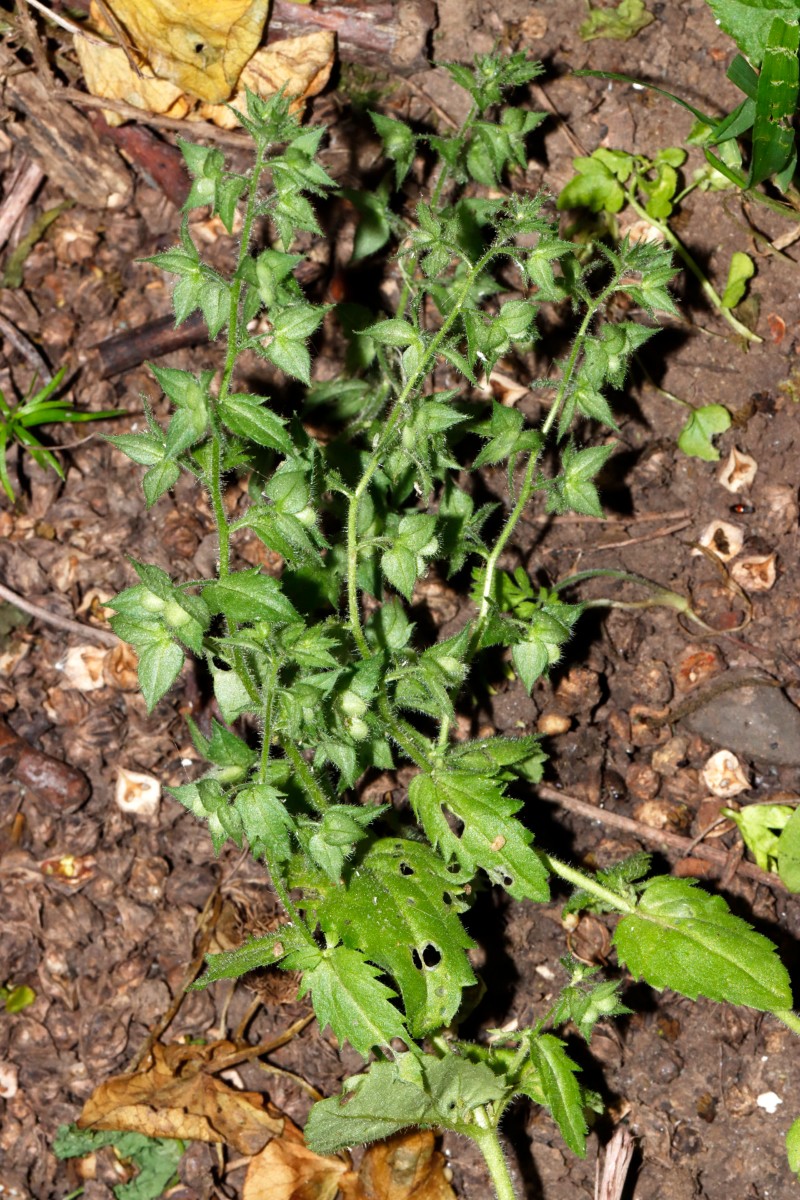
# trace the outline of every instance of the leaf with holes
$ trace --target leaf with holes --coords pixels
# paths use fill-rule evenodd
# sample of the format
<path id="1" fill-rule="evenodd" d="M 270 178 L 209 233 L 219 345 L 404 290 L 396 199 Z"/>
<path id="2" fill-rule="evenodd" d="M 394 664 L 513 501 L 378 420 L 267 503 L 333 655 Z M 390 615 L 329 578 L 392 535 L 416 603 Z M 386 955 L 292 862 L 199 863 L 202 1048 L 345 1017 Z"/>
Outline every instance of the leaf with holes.
<path id="1" fill-rule="evenodd" d="M 409 799 L 432 844 L 449 860 L 455 860 L 467 872 L 483 869 L 494 883 L 502 884 L 510 894 L 519 899 L 528 898 L 544 902 L 549 898 L 548 873 L 531 846 L 533 836 L 513 815 L 522 807 L 521 803 L 506 796 L 501 785 L 494 779 L 457 771 L 436 770 L 429 774 L 419 774 L 411 781 Z M 456 833 L 451 822 L 459 829 Z"/>
<path id="2" fill-rule="evenodd" d="M 423 843 L 397 838 L 383 838 L 373 843 L 353 865 L 343 885 L 334 886 L 321 874 L 292 876 L 291 883 L 303 886 L 308 898 L 302 902 L 328 938 L 361 948 L 369 960 L 389 973 L 399 986 L 411 1032 L 417 1037 L 448 1024 L 460 1006 L 463 989 L 476 982 L 465 952 L 474 945 L 464 930 L 458 914 L 466 909 L 464 872 L 448 870 L 439 857 Z"/>

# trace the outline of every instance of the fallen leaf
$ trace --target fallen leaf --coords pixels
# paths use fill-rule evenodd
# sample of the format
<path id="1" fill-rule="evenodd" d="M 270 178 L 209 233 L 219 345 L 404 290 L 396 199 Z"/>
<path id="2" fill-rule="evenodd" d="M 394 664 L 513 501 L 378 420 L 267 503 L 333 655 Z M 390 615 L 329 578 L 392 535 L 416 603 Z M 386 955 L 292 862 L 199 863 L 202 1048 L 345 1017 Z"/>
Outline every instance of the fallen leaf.
<path id="1" fill-rule="evenodd" d="M 242 1200 L 333 1200 L 339 1191 L 343 1176 L 350 1173 L 347 1165 L 340 1158 L 317 1156 L 301 1142 L 282 1137 L 274 1139 L 250 1161 L 243 1188 Z"/>
<path id="2" fill-rule="evenodd" d="M 174 83 L 154 76 L 149 68 L 137 74 L 123 50 L 117 46 L 103 45 L 76 35 L 74 39 L 75 50 L 82 69 L 87 88 L 91 94 L 106 99 L 124 102 L 149 112 L 180 119 L 186 116 L 193 104 Z M 121 125 L 125 119 L 111 110 L 103 110 L 108 125 Z"/>
<path id="3" fill-rule="evenodd" d="M 225 1059 L 236 1053 L 237 1047 L 230 1042 L 222 1041 L 203 1045 L 155 1045 L 144 1069 L 134 1074 L 113 1077 L 99 1086 L 85 1104 L 77 1124 L 80 1129 L 125 1130 L 156 1138 L 165 1137 L 229 1144 L 242 1155 L 257 1155 L 271 1139 L 284 1133 L 284 1120 L 272 1106 L 265 1107 L 262 1094 L 232 1090 L 211 1072 L 222 1067 Z"/>
<path id="4" fill-rule="evenodd" d="M 256 52 L 242 71 L 236 92 L 229 105 L 246 113 L 246 88 L 263 98 L 267 98 L 284 88 L 287 96 L 299 103 L 319 93 L 327 84 L 335 59 L 335 40 L 333 32 L 322 30 L 311 34 L 282 40 Z M 239 124 L 228 104 L 202 104 L 197 115 L 226 129 L 237 129 Z"/>
<path id="5" fill-rule="evenodd" d="M 212 103 L 223 103 L 236 88 L 243 68 L 261 43 L 269 0 L 110 0 L 109 7 L 157 78 L 172 83 L 180 90 Z"/>
<path id="6" fill-rule="evenodd" d="M 457 1200 L 448 1178 L 449 1170 L 443 1155 L 435 1149 L 435 1135 L 430 1131 L 415 1131 L 400 1134 L 370 1147 L 363 1158 L 355 1185 L 344 1178 L 342 1190 L 347 1200 Z"/>

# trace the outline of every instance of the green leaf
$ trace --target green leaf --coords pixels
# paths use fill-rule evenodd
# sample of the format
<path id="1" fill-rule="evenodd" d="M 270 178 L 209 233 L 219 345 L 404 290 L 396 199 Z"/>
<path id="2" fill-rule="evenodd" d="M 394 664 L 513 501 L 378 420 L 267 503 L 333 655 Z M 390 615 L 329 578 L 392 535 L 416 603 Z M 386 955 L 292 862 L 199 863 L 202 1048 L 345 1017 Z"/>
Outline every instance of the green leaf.
<path id="1" fill-rule="evenodd" d="M 164 631 L 162 636 L 158 641 L 154 641 L 137 650 L 138 654 L 138 679 L 149 712 L 153 711 L 154 707 L 170 688 L 179 675 L 184 663 L 184 652 L 179 645 L 170 639 Z"/>
<path id="2" fill-rule="evenodd" d="M 261 620 L 274 623 L 299 620 L 299 615 L 294 607 L 282 593 L 279 582 L 271 576 L 262 575 L 257 567 L 242 571 L 236 572 L 205 585 L 202 590 L 202 596 L 212 613 L 221 613 L 234 622 L 253 622 Z"/>
<path id="3" fill-rule="evenodd" d="M 267 408 L 261 398 L 244 394 L 233 394 L 226 397 L 218 403 L 218 411 L 224 423 L 234 432 L 260 445 L 275 449 L 287 455 L 292 453 L 294 449 L 292 441 L 285 429 L 285 421 Z"/>
<path id="4" fill-rule="evenodd" d="M 14 1014 L 20 1012 L 35 1003 L 36 998 L 36 994 L 33 989 L 26 985 L 20 985 L 10 989 L 6 996 L 4 1003 L 5 1011 L 10 1014 Z"/>
<path id="5" fill-rule="evenodd" d="M 308 947 L 307 939 L 293 926 L 288 924 L 279 927 L 266 937 L 252 939 L 234 950 L 206 955 L 206 969 L 203 976 L 190 985 L 191 990 L 201 990 L 220 979 L 238 978 L 252 971 L 279 964 L 291 950 L 300 951 Z"/>
<path id="6" fill-rule="evenodd" d="M 311 381 L 310 377 L 311 363 L 310 354 L 303 340 L 294 340 L 287 337 L 276 336 L 263 349 L 264 355 L 287 375 L 296 378 L 309 386 Z"/>
<path id="7" fill-rule="evenodd" d="M 796 1118 L 787 1132 L 786 1137 L 786 1146 L 788 1162 L 791 1171 L 800 1177 L 800 1118 Z"/>
<path id="8" fill-rule="evenodd" d="M 495 779 L 459 771 L 437 770 L 415 776 L 409 787 L 410 802 L 430 841 L 447 860 L 453 859 L 466 871 L 484 870 L 492 881 L 503 885 L 508 892 L 517 899 L 528 898 L 543 902 L 549 897 L 548 872 L 531 846 L 533 836 L 513 815 L 522 807 L 521 803 L 504 795 L 503 784 Z M 454 821 L 457 831 L 451 826 L 448 816 Z"/>
<path id="9" fill-rule="evenodd" d="M 373 1062 L 366 1073 L 346 1080 L 342 1094 L 317 1103 L 312 1107 L 305 1129 L 306 1144 L 316 1153 L 323 1155 L 333 1154 L 345 1148 L 384 1139 L 410 1126 L 429 1128 L 437 1124 L 437 1115 L 432 1100 L 418 1084 L 402 1079 L 397 1060 L 393 1062 Z M 401 1061 L 412 1056 L 399 1055 Z"/>
<path id="10" fill-rule="evenodd" d="M 299 997 L 310 993 L 321 1030 L 329 1025 L 340 1043 L 349 1042 L 358 1053 L 366 1058 L 373 1049 L 389 1046 L 393 1038 L 409 1041 L 402 1013 L 389 1002 L 395 993 L 379 980 L 380 970 L 368 962 L 361 953 L 341 945 L 323 952 L 317 965 L 304 972 Z"/>
<path id="11" fill-rule="evenodd" d="M 176 462 L 165 459 L 148 470 L 142 478 L 142 485 L 148 509 L 152 507 L 161 496 L 173 487 L 180 477 L 180 468 Z"/>
<path id="12" fill-rule="evenodd" d="M 362 331 L 379 343 L 396 347 L 405 347 L 418 343 L 420 339 L 418 331 L 407 321 L 401 318 L 390 318 L 372 325 Z"/>
<path id="13" fill-rule="evenodd" d="M 690 415 L 678 438 L 677 444 L 680 450 L 688 456 L 698 457 L 706 461 L 718 461 L 721 456 L 712 443 L 712 438 L 718 434 L 726 431 L 731 426 L 731 415 L 723 405 L 712 404 L 696 408 Z"/>
<path id="14" fill-rule="evenodd" d="M 779 835 L 787 826 L 795 810 L 788 805 L 772 804 L 749 804 L 740 811 L 728 809 L 723 810 L 725 814 L 736 823 L 747 847 L 752 852 L 758 867 L 767 872 L 775 870 L 779 849 Z M 794 835 L 790 834 L 786 844 L 789 845 Z"/>
<path id="15" fill-rule="evenodd" d="M 111 436 L 107 436 L 103 439 L 113 445 L 139 465 L 152 466 L 163 461 L 165 453 L 164 440 L 151 433 L 140 433 Z"/>
<path id="16" fill-rule="evenodd" d="M 602 518 L 604 514 L 593 479 L 617 448 L 612 444 L 589 447 L 578 451 L 570 442 L 562 452 L 562 476 L 550 484 L 547 507 L 549 511 L 561 512 L 567 509 L 579 513 Z"/>
<path id="17" fill-rule="evenodd" d="M 393 978 L 400 989 L 410 1030 L 417 1038 L 449 1024 L 460 1006 L 463 990 L 475 982 L 466 953 L 474 945 L 464 930 L 458 915 L 466 909 L 465 892 L 468 875 L 451 872 L 427 844 L 399 838 L 380 838 L 357 858 L 343 885 L 332 886 L 327 880 L 299 875 L 293 881 L 304 886 L 303 906 L 319 924 L 327 938 L 358 949 Z"/>
<path id="18" fill-rule="evenodd" d="M 783 829 L 778 840 L 777 851 L 777 867 L 779 875 L 788 889 L 792 892 L 800 892 L 800 808 L 795 807 L 789 819 Z"/>
<path id="19" fill-rule="evenodd" d="M 400 188 L 411 167 L 416 151 L 417 138 L 405 123 L 370 111 L 370 117 L 383 144 L 384 153 L 395 165 L 395 187 Z"/>
<path id="20" fill-rule="evenodd" d="M 531 1039 L 530 1048 L 531 1060 L 537 1069 L 546 1104 L 558 1126 L 566 1143 L 572 1151 L 580 1157 L 585 1157 L 587 1129 L 582 1091 L 575 1077 L 579 1068 L 568 1056 L 562 1041 L 550 1034 L 543 1034 Z"/>
<path id="21" fill-rule="evenodd" d="M 778 16 L 790 21 L 797 16 L 797 0 L 708 0 L 717 23 L 736 43 L 753 65 L 758 66 L 761 62 L 766 50 L 773 20 Z"/>
<path id="22" fill-rule="evenodd" d="M 600 38 L 627 40 L 633 37 L 653 22 L 654 17 L 646 8 L 642 0 L 620 0 L 616 7 L 594 7 L 589 3 L 589 15 L 579 28 L 580 37 L 585 41 Z"/>
<path id="23" fill-rule="evenodd" d="M 723 898 L 705 893 L 690 880 L 661 876 L 647 881 L 634 914 L 621 918 L 613 938 L 619 957 L 634 977 L 643 979 L 656 989 L 670 988 L 694 999 L 701 994 L 712 1000 L 744 1005 L 768 1012 L 792 1007 L 792 995 L 788 975 L 773 944 L 740 918 L 731 914 Z"/>
<path id="24" fill-rule="evenodd" d="M 747 282 L 755 273 L 755 264 L 750 256 L 737 250 L 732 256 L 726 285 L 722 299 L 723 307 L 731 309 L 736 307 L 745 296 Z"/>
<path id="25" fill-rule="evenodd" d="M 155 1200 L 162 1196 L 175 1179 L 178 1165 L 186 1147 L 185 1141 L 168 1138 L 151 1138 L 141 1134 L 117 1130 L 80 1130 L 75 1124 L 59 1126 L 52 1147 L 55 1158 L 62 1159 L 86 1156 L 106 1146 L 113 1146 L 120 1160 L 132 1163 L 137 1170 L 135 1177 L 126 1183 L 117 1185 L 112 1189 L 117 1200 Z"/>
<path id="26" fill-rule="evenodd" d="M 572 165 L 578 173 L 562 190 L 558 197 L 557 206 L 559 210 L 574 208 L 587 208 L 594 213 L 605 212 L 614 213 L 619 212 L 625 203 L 625 191 L 622 185 L 629 177 L 633 169 L 633 158 L 620 152 L 601 149 L 589 156 L 573 159 Z"/>

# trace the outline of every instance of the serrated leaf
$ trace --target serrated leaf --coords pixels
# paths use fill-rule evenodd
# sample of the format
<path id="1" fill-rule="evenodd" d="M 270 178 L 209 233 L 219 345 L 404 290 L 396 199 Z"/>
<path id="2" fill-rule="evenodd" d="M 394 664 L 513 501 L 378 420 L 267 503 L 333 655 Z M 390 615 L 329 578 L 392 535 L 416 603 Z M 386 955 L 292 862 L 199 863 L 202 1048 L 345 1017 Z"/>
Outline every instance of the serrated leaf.
<path id="1" fill-rule="evenodd" d="M 254 442 L 259 445 L 278 450 L 287 456 L 295 450 L 292 441 L 285 429 L 285 421 L 266 407 L 264 401 L 259 397 L 241 394 L 232 394 L 219 401 L 218 410 L 223 421 L 233 432 Z"/>
<path id="2" fill-rule="evenodd" d="M 165 459 L 149 469 L 142 478 L 142 485 L 146 500 L 148 509 L 153 506 L 162 495 L 173 487 L 180 477 L 180 468 L 177 463 Z"/>
<path id="3" fill-rule="evenodd" d="M 531 846 L 533 836 L 513 815 L 522 807 L 521 803 L 504 795 L 502 782 L 465 772 L 437 770 L 429 774 L 421 773 L 413 779 L 409 788 L 409 799 L 430 841 L 446 859 L 454 859 L 466 871 L 484 870 L 493 882 L 501 884 L 517 899 L 529 898 L 544 902 L 549 896 L 548 873 Z M 451 827 L 448 814 L 458 831 Z"/>
<path id="4" fill-rule="evenodd" d="M 306 1142 L 314 1152 L 324 1155 L 335 1153 L 343 1148 L 384 1139 L 410 1126 L 428 1128 L 435 1125 L 437 1116 L 432 1102 L 421 1087 L 400 1077 L 396 1062 L 373 1062 L 366 1073 L 348 1081 L 342 1094 L 317 1103 L 312 1108 L 305 1129 Z"/>
<path id="5" fill-rule="evenodd" d="M 697 457 L 706 461 L 718 461 L 721 455 L 712 442 L 713 437 L 726 431 L 731 426 L 731 415 L 723 405 L 711 404 L 694 409 L 679 435 L 677 443 L 679 449 L 688 456 Z"/>
<path id="6" fill-rule="evenodd" d="M 363 332 L 381 344 L 402 348 L 419 342 L 419 335 L 416 329 L 407 321 L 401 318 L 391 318 L 379 322 L 370 326 Z"/>
<path id="7" fill-rule="evenodd" d="M 644 888 L 635 913 L 621 918 L 613 937 L 619 957 L 636 978 L 643 978 L 656 989 L 670 988 L 694 999 L 701 994 L 712 1000 L 744 1005 L 768 1012 L 792 1007 L 792 995 L 788 975 L 773 944 L 740 918 L 731 914 L 723 898 L 705 893 L 690 880 L 661 876 L 650 880 Z"/>
<path id="8" fill-rule="evenodd" d="M 373 843 L 349 871 L 344 886 L 332 886 L 322 879 L 304 881 L 301 875 L 292 881 L 303 885 L 308 898 L 304 903 L 329 938 L 362 950 L 366 957 L 392 976 L 401 991 L 409 1027 L 416 1038 L 447 1025 L 460 1007 L 463 989 L 475 982 L 466 952 L 474 945 L 464 930 L 458 914 L 464 910 L 465 874 L 453 874 L 426 844 L 398 838 L 382 838 Z"/>
<path id="9" fill-rule="evenodd" d="M 393 991 L 380 981 L 380 970 L 369 963 L 361 953 L 341 945 L 323 953 L 315 966 L 304 972 L 299 997 L 310 993 L 321 1030 L 329 1025 L 340 1043 L 348 1042 L 362 1056 L 367 1057 L 373 1049 L 389 1046 L 394 1038 L 409 1041 L 402 1014 L 390 1003 Z"/>
<path id="10" fill-rule="evenodd" d="M 302 950 L 308 943 L 292 925 L 281 926 L 265 937 L 250 940 L 234 950 L 206 955 L 206 969 L 202 977 L 189 986 L 193 990 L 201 990 L 219 979 L 238 978 L 254 970 L 279 963 L 284 956 L 292 950 Z"/>
<path id="11" fill-rule="evenodd" d="M 276 366 L 286 374 L 299 380 L 310 386 L 311 361 L 309 352 L 303 340 L 296 340 L 281 336 L 276 336 L 263 349 L 264 355 Z"/>
<path id="12" fill-rule="evenodd" d="M 581 1087 L 574 1076 L 579 1069 L 566 1053 L 563 1042 L 549 1033 L 532 1038 L 530 1048 L 531 1060 L 537 1069 L 546 1104 L 558 1126 L 567 1145 L 580 1157 L 585 1157 L 587 1128 Z"/>
<path id="13" fill-rule="evenodd" d="M 271 622 L 290 622 L 299 619 L 299 615 L 294 607 L 282 592 L 278 581 L 270 576 L 262 575 L 257 567 L 233 573 L 203 586 L 202 595 L 211 612 L 224 614 L 229 620 L 236 622 L 252 622 L 260 620 Z"/>
<path id="14" fill-rule="evenodd" d="M 734 41 L 755 67 L 760 64 L 766 50 L 771 24 L 775 17 L 782 17 L 788 21 L 797 16 L 797 0 L 707 0 L 719 25 Z"/>

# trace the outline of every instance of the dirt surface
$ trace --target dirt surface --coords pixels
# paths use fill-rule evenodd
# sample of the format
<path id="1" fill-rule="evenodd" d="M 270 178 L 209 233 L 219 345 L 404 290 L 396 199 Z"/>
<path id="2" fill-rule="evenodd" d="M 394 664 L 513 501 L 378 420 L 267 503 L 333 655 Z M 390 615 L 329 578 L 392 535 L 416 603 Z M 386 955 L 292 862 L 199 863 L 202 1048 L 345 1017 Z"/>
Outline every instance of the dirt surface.
<path id="1" fill-rule="evenodd" d="M 681 594 L 718 634 L 682 623 L 668 607 L 598 610 L 584 618 L 564 663 L 530 698 L 495 663 L 473 708 L 462 711 L 462 731 L 529 731 L 558 715 L 566 731 L 548 738 L 547 789 L 528 798 L 541 843 L 586 865 L 606 865 L 641 847 L 653 850 L 663 868 L 703 875 L 779 945 L 790 970 L 796 965 L 799 901 L 741 870 L 732 833 L 705 842 L 723 852 L 714 863 L 659 844 L 659 831 L 696 837 L 716 815 L 700 772 L 713 750 L 740 746 L 743 709 L 768 690 L 752 682 L 766 674 L 800 701 L 800 602 L 798 598 L 797 403 L 800 392 L 797 248 L 780 258 L 763 247 L 787 228 L 782 219 L 731 196 L 692 194 L 678 220 L 679 233 L 721 288 L 734 249 L 754 254 L 761 344 L 744 351 L 681 275 L 681 318 L 648 345 L 644 366 L 661 388 L 694 401 L 725 403 L 736 418 L 719 443 L 724 457 L 735 446 L 759 467 L 748 492 L 733 495 L 719 483 L 720 466 L 680 455 L 674 444 L 686 413 L 640 376 L 618 401 L 620 443 L 602 482 L 608 522 L 529 513 L 505 559 L 544 583 L 590 567 L 623 567 Z M 127 654 L 34 620 L 0 639 L 0 714 L 27 745 L 85 771 L 93 788 L 87 804 L 20 782 L 8 756 L 0 776 L 0 984 L 30 985 L 37 999 L 19 1015 L 0 1014 L 0 1179 L 3 1197 L 61 1198 L 81 1187 L 73 1166 L 57 1163 L 49 1148 L 57 1125 L 72 1121 L 97 1085 L 128 1067 L 182 988 L 193 952 L 229 948 L 274 921 L 277 909 L 258 866 L 227 849 L 215 860 L 205 830 L 166 794 L 150 814 L 126 814 L 116 801 L 119 767 L 174 785 L 192 778 L 196 759 L 183 718 L 204 719 L 207 696 L 189 673 L 148 717 Z M 127 408 L 122 421 L 55 431 L 66 482 L 25 460 L 22 497 L 16 508 L 0 497 L 0 581 L 20 596 L 64 617 L 102 626 L 102 601 L 132 581 L 126 553 L 188 579 L 212 572 L 215 550 L 209 506 L 186 478 L 147 516 L 135 467 L 92 434 L 141 426 L 141 394 L 158 395 L 145 367 L 102 380 L 92 345 L 170 312 L 168 283 L 143 258 L 173 243 L 179 224 L 177 205 L 140 170 L 130 169 L 131 201 L 103 211 L 77 205 L 61 215 L 25 258 L 22 287 L 0 291 L 0 313 L 37 344 L 51 366 L 83 366 L 74 390 L 80 408 Z M 529 1197 L 564 1200 L 593 1195 L 597 1155 L 618 1120 L 626 1120 L 638 1144 L 627 1195 L 639 1200 L 788 1200 L 795 1187 L 785 1162 L 783 1136 L 800 1107 L 797 1043 L 773 1019 L 629 986 L 636 1015 L 599 1030 L 590 1048 L 571 1046 L 608 1106 L 582 1163 L 571 1157 L 545 1114 L 520 1104 L 506 1123 L 510 1159 Z M 604 145 L 650 155 L 686 136 L 691 117 L 652 93 L 571 75 L 579 67 L 642 73 L 713 109 L 735 98 L 724 74 L 734 51 L 703 3 L 651 4 L 656 21 L 630 42 L 581 42 L 582 1 L 441 0 L 432 46 L 436 62 L 468 58 L 499 43 L 543 59 L 548 72 L 530 100 L 560 113 L 543 126 L 521 187 L 563 187 L 577 148 Z M 593 917 L 565 931 L 557 895 L 547 909 L 486 894 L 469 917 L 480 969 L 495 985 L 466 1032 L 535 1020 L 559 986 L 558 957 L 568 950 L 601 965 L 609 955 L 609 930 Z M 440 68 L 392 80 L 347 68 L 313 109 L 331 128 L 327 167 L 349 186 L 367 180 L 378 153 L 358 109 L 367 90 L 385 111 L 434 122 L 459 115 L 460 98 Z M 188 993 L 164 1039 L 233 1037 L 264 1043 L 308 1012 L 285 977 Z M 238 1065 L 239 1081 L 303 1124 L 311 1099 L 301 1080 L 328 1095 L 359 1063 L 312 1022 L 264 1062 Z M 693 546 L 716 518 L 739 527 L 745 554 L 777 555 L 777 583 L 745 600 Z M 790 705 L 743 760 L 752 789 L 737 798 L 744 804 L 797 789 L 800 758 Z M 181 1165 L 180 1200 L 241 1196 L 243 1164 L 198 1144 Z M 308 291 L 318 301 L 360 286 L 346 270 L 349 217 L 337 208 L 328 217 L 337 242 L 332 256 L 317 248 Z M 463 1200 L 485 1200 L 484 1168 L 467 1145 L 446 1139 L 456 1191 Z M 434 579 L 420 589 L 418 601 L 442 630 L 459 615 L 460 598 Z M 11 249 L 65 195 L 49 178 L 13 234 Z M 0 387 L 29 382 L 31 366 L 6 337 Z M 724 678 L 713 729 L 698 733 L 696 697 Z M 504 371 L 518 381 L 547 370 L 547 338 L 537 354 L 507 362 Z M 218 351 L 205 345 L 164 357 L 166 365 L 215 368 Z M 607 579 L 588 584 L 582 595 L 641 601 L 642 591 Z M 105 1200 L 116 1180 L 105 1151 L 83 1196 Z M 92 646 L 95 687 L 75 687 L 72 667 L 77 646 Z M 13 146 L 0 132 L 0 169 L 6 195 L 16 164 Z M 337 371 L 335 338 L 324 337 L 317 371 L 329 378 Z M 223 262 L 229 242 L 208 222 L 197 230 Z M 254 538 L 247 560 L 277 569 Z M 402 797 L 404 773 L 396 781 L 369 781 Z M 781 1099 L 775 1113 L 758 1102 L 768 1092 Z M 485 490 L 499 493 L 503 479 L 486 473 Z M 519 402 L 535 413 L 535 392 Z M 559 793 L 583 803 L 564 808 Z M 623 830 L 606 815 L 630 818 Z"/>

